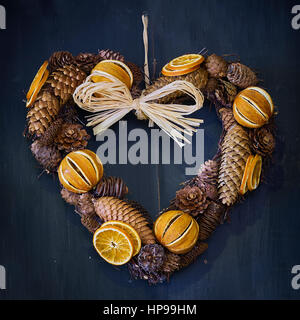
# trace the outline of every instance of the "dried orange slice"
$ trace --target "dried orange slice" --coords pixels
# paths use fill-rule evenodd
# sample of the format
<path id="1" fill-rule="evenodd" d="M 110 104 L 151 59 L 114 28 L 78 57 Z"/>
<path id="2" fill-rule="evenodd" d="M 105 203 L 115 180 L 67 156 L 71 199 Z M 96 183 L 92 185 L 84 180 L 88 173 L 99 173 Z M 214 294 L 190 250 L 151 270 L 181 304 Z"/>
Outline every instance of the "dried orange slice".
<path id="1" fill-rule="evenodd" d="M 254 157 L 253 155 L 250 155 L 247 160 L 243 176 L 239 192 L 240 192 L 241 195 L 244 195 L 248 190 L 247 183 L 249 176 L 249 168 Z"/>
<path id="2" fill-rule="evenodd" d="M 41 80 L 38 83 L 29 99 L 27 100 L 26 107 L 30 107 L 35 101 L 37 97 L 37 96 L 45 82 L 47 81 L 49 75 L 49 71 L 46 69 L 43 75 Z"/>
<path id="3" fill-rule="evenodd" d="M 27 91 L 26 98 L 27 100 L 30 99 L 30 98 L 38 85 L 42 79 L 46 70 L 47 70 L 48 65 L 48 61 L 45 61 L 40 68 L 34 78 L 31 84 L 28 93 Z"/>
<path id="4" fill-rule="evenodd" d="M 248 189 L 251 191 L 255 190 L 258 186 L 260 182 L 260 179 L 262 167 L 262 158 L 260 155 L 256 154 L 251 162 L 249 169 L 249 175 L 247 183 Z"/>
<path id="5" fill-rule="evenodd" d="M 137 231 L 129 224 L 121 221 L 111 220 L 112 221 L 108 221 L 102 224 L 101 228 L 109 226 L 111 226 L 119 228 L 126 232 L 127 235 L 129 235 L 132 241 L 134 249 L 133 256 L 134 256 L 140 251 L 141 247 L 141 240 L 139 235 Z"/>
<path id="6" fill-rule="evenodd" d="M 134 249 L 132 242 L 130 238 L 125 231 L 119 228 L 111 226 L 108 226 L 103 228 L 101 227 L 95 231 L 93 238 L 93 244 L 96 250 L 101 257 L 109 263 L 115 265 L 122 265 L 127 263 L 131 259 L 133 255 Z"/>
<path id="7" fill-rule="evenodd" d="M 166 76 L 178 76 L 187 74 L 192 72 L 200 68 L 200 65 L 196 65 L 196 66 L 189 68 L 191 67 L 176 70 L 172 70 L 169 68 L 169 64 L 167 64 L 163 67 L 162 72 L 162 74 Z"/>
<path id="8" fill-rule="evenodd" d="M 204 58 L 202 55 L 198 54 L 187 54 L 178 57 L 174 59 L 169 62 L 168 68 L 172 70 L 179 70 L 183 69 L 190 68 L 200 65 L 204 60 Z"/>

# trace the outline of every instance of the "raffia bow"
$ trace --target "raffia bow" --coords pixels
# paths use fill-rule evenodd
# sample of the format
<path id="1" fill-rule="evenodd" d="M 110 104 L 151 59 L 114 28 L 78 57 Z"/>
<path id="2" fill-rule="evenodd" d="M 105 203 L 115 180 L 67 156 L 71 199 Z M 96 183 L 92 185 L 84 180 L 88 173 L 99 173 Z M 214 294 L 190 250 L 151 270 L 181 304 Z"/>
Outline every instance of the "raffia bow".
<path id="1" fill-rule="evenodd" d="M 185 118 L 184 116 L 188 115 L 198 110 L 203 106 L 204 98 L 202 92 L 189 82 L 179 80 L 171 83 L 149 94 L 134 100 L 129 90 L 125 84 L 118 79 L 111 75 L 100 71 L 94 71 L 75 91 L 73 96 L 76 103 L 79 107 L 92 113 L 98 113 L 87 117 L 89 121 L 86 126 L 94 126 L 93 130 L 95 135 L 100 134 L 124 117 L 129 111 L 134 111 L 139 119 L 149 119 L 149 126 L 153 126 L 153 123 L 157 124 L 165 133 L 175 140 L 181 148 L 184 144 L 180 141 L 190 142 L 182 133 L 192 136 L 193 132 L 197 132 L 194 127 L 198 127 L 204 120 L 192 118 Z M 163 104 L 157 103 L 157 100 L 175 91 L 181 91 L 190 96 L 195 101 L 195 105 L 167 104 Z M 91 78 L 95 76 L 103 76 L 111 81 L 98 82 L 94 83 Z"/>

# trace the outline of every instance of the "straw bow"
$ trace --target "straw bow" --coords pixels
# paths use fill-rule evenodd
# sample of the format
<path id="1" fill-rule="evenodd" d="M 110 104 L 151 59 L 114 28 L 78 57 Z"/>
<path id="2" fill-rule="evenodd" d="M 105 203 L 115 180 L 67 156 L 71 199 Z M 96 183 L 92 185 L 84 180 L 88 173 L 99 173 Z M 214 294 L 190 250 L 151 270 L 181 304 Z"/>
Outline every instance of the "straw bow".
<path id="1" fill-rule="evenodd" d="M 179 80 L 171 83 L 151 93 L 134 100 L 129 90 L 125 84 L 115 77 L 109 74 L 97 70 L 87 77 L 84 83 L 77 87 L 73 95 L 75 103 L 81 108 L 95 114 L 87 117 L 89 120 L 86 126 L 94 126 L 93 130 L 95 135 L 100 134 L 122 118 L 131 111 L 135 111 L 138 119 L 149 119 L 149 126 L 153 126 L 153 123 L 157 124 L 165 133 L 175 140 L 178 145 L 182 147 L 184 143 L 180 141 L 191 142 L 182 134 L 185 133 L 191 136 L 197 130 L 193 127 L 198 127 L 204 120 L 192 118 L 186 118 L 184 117 L 198 110 L 203 106 L 204 98 L 202 92 L 189 82 Z M 156 101 L 161 98 L 176 91 L 181 91 L 190 96 L 196 103 L 192 105 L 176 104 L 161 104 Z M 109 81 L 98 82 L 94 83 L 91 78 L 95 76 L 104 76 Z"/>

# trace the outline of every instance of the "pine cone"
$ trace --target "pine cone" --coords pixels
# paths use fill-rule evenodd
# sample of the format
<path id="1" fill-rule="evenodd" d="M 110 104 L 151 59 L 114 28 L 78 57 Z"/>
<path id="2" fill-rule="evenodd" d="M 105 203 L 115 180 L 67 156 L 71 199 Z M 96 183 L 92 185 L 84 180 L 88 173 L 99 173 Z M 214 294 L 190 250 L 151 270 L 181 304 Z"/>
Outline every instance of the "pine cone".
<path id="1" fill-rule="evenodd" d="M 139 265 L 135 257 L 131 259 L 131 261 L 126 265 L 128 265 L 128 269 L 130 273 L 132 278 L 136 280 L 137 279 L 147 280 L 150 285 L 155 285 L 159 283 L 162 283 L 167 280 L 167 279 L 166 275 L 161 272 L 147 272 L 142 268 Z"/>
<path id="2" fill-rule="evenodd" d="M 221 162 L 219 172 L 218 184 L 219 198 L 223 204 L 230 206 L 234 204 L 238 198 L 241 183 L 245 168 L 246 162 L 250 154 L 250 142 L 248 134 L 244 128 L 236 124 L 229 129 L 226 134 L 222 143 L 221 150 L 222 153 L 221 158 Z"/>
<path id="3" fill-rule="evenodd" d="M 206 85 L 204 89 L 204 91 L 208 97 L 211 93 L 212 95 L 217 88 L 218 86 L 218 80 L 216 78 L 212 77 L 210 78 L 209 78 Z"/>
<path id="4" fill-rule="evenodd" d="M 90 139 L 90 135 L 88 135 L 86 131 L 81 124 L 74 124 L 64 123 L 61 128 L 54 141 L 58 149 L 67 153 L 71 152 L 76 150 L 83 149 L 88 145 L 88 140 Z"/>
<path id="5" fill-rule="evenodd" d="M 231 83 L 227 81 L 220 79 L 217 80 L 213 78 L 210 78 L 208 84 L 205 89 L 206 95 L 209 100 L 213 103 L 219 105 L 230 107 L 231 107 L 235 98 L 237 94 L 237 88 Z"/>
<path id="6" fill-rule="evenodd" d="M 210 236 L 221 222 L 223 216 L 225 212 L 225 206 L 217 203 L 213 201 L 213 202 L 210 203 L 208 207 L 203 214 L 199 217 L 198 221 L 199 225 L 199 238 L 202 242 L 203 241 L 209 238 Z"/>
<path id="7" fill-rule="evenodd" d="M 117 177 L 103 177 L 97 185 L 94 192 L 95 197 L 102 197 L 106 196 L 120 198 L 118 199 L 123 199 L 124 197 L 128 192 L 128 188 L 124 181 L 121 178 Z"/>
<path id="8" fill-rule="evenodd" d="M 49 91 L 44 89 L 39 94 L 35 102 L 28 112 L 27 114 L 28 126 L 28 132 L 33 136 L 39 137 L 43 135 L 50 124 L 56 117 L 59 112 L 60 108 L 59 100 Z"/>
<path id="9" fill-rule="evenodd" d="M 149 244 L 142 247 L 138 255 L 138 263 L 141 268 L 142 268 L 147 272 L 154 272 L 160 270 L 161 266 L 163 265 L 165 254 L 164 249 L 161 245 L 157 244 Z"/>
<path id="10" fill-rule="evenodd" d="M 122 55 L 118 52 L 114 52 L 113 50 L 107 49 L 105 50 L 103 50 L 99 51 L 98 56 L 103 60 L 118 60 L 124 62 L 124 56 Z"/>
<path id="11" fill-rule="evenodd" d="M 64 188 L 62 188 L 61 191 L 61 195 L 62 197 L 68 204 L 76 206 L 78 205 L 79 197 L 80 199 L 80 194 L 77 194 L 70 191 Z"/>
<path id="12" fill-rule="evenodd" d="M 93 201 L 94 198 L 93 197 L 90 193 L 85 193 L 80 195 L 77 203 L 76 210 L 80 215 L 96 215 L 95 209 Z"/>
<path id="13" fill-rule="evenodd" d="M 136 99 L 140 97 L 142 93 L 142 90 L 137 86 L 133 86 L 130 91 L 133 99 Z"/>
<path id="14" fill-rule="evenodd" d="M 219 164 L 217 161 L 211 160 L 207 160 L 209 161 L 205 161 L 205 163 L 201 165 L 198 175 L 199 179 L 205 183 L 210 183 L 208 184 L 216 185 L 218 180 Z"/>
<path id="15" fill-rule="evenodd" d="M 249 135 L 251 142 L 251 148 L 253 152 L 258 154 L 264 157 L 272 156 L 272 154 L 275 148 L 275 139 L 273 134 L 270 128 L 269 128 L 265 126 L 260 128 L 254 129 L 249 131 Z"/>
<path id="16" fill-rule="evenodd" d="M 218 84 L 218 86 L 215 91 L 214 94 L 215 97 L 217 102 L 224 106 L 232 106 L 232 105 L 237 94 L 237 89 L 234 84 L 231 83 L 227 81 L 219 79 Z"/>
<path id="17" fill-rule="evenodd" d="M 209 56 L 208 56 L 205 62 L 205 66 L 208 72 L 211 77 L 220 78 L 225 77 L 227 73 L 228 64 L 226 60 L 225 62 L 225 59 L 221 57 L 216 55 L 217 54 L 213 54 Z"/>
<path id="18" fill-rule="evenodd" d="M 203 212 L 207 207 L 209 203 L 206 196 L 205 189 L 197 186 L 187 186 L 182 189 L 178 190 L 176 193 L 176 198 L 175 203 L 177 207 L 181 210 L 185 212 L 187 212 L 195 216 Z"/>
<path id="19" fill-rule="evenodd" d="M 182 268 L 186 267 L 192 263 L 202 254 L 206 251 L 208 247 L 207 243 L 206 243 L 199 241 L 195 244 L 195 245 L 192 250 L 185 254 L 180 256 L 180 268 Z"/>
<path id="20" fill-rule="evenodd" d="M 170 252 L 166 252 L 165 255 L 165 259 L 161 268 L 161 271 L 167 274 L 170 274 L 180 269 L 180 263 L 181 259 L 180 255 L 175 254 Z"/>
<path id="21" fill-rule="evenodd" d="M 50 72 L 52 72 L 59 68 L 61 68 L 65 66 L 66 65 L 70 65 L 75 63 L 75 60 L 73 56 L 70 52 L 66 51 L 56 51 L 58 52 L 54 52 L 49 59 L 49 63 L 48 67 L 50 70 Z"/>
<path id="22" fill-rule="evenodd" d="M 153 221 L 151 215 L 149 213 L 141 204 L 134 200 L 125 199 L 122 201 L 124 201 L 132 207 L 140 212 L 148 222 L 149 227 L 152 228 L 153 226 Z"/>
<path id="23" fill-rule="evenodd" d="M 240 63 L 231 63 L 228 68 L 227 73 L 227 77 L 230 82 L 237 86 L 241 88 L 247 88 L 247 87 L 256 85 L 258 82 L 258 80 L 255 73 L 248 67 Z"/>
<path id="24" fill-rule="evenodd" d="M 46 130 L 43 136 L 39 139 L 41 143 L 47 146 L 49 146 L 53 144 L 54 142 L 54 140 L 61 128 L 63 123 L 63 119 L 62 118 L 58 118 L 50 124 L 50 125 Z"/>
<path id="25" fill-rule="evenodd" d="M 133 87 L 138 86 L 143 80 L 143 74 L 140 67 L 133 63 L 127 61 L 126 64 L 130 69 L 133 75 Z"/>
<path id="26" fill-rule="evenodd" d="M 58 69 L 51 73 L 46 83 L 50 87 L 51 87 L 55 96 L 59 97 L 61 105 L 65 104 L 72 96 L 75 90 L 86 78 L 86 74 L 77 67 L 73 65 L 66 65 L 63 67 Z"/>
<path id="27" fill-rule="evenodd" d="M 151 93 L 156 90 L 161 88 L 166 85 L 171 83 L 177 80 L 185 80 L 192 83 L 196 87 L 199 89 L 203 89 L 206 85 L 208 80 L 208 74 L 206 70 L 202 68 L 200 68 L 195 71 L 185 75 L 179 76 L 169 77 L 163 76 L 159 78 L 151 85 L 144 90 L 143 93 L 144 96 Z M 157 102 L 162 103 L 167 103 L 185 95 L 184 93 L 180 91 L 176 91 L 176 92 L 170 94 L 165 97 L 162 98 Z"/>
<path id="28" fill-rule="evenodd" d="M 44 169 L 48 172 L 55 172 L 57 169 L 62 159 L 60 152 L 54 147 L 52 146 L 45 146 L 41 144 L 39 140 L 37 140 L 31 144 L 31 150 L 33 154 L 36 159 Z"/>
<path id="29" fill-rule="evenodd" d="M 233 114 L 232 109 L 225 108 L 221 108 L 219 111 L 219 113 L 221 116 L 223 126 L 224 130 L 228 131 L 232 126 L 237 124 L 236 120 L 235 119 Z"/>
<path id="30" fill-rule="evenodd" d="M 75 58 L 75 62 L 77 66 L 87 74 L 87 75 L 91 73 L 92 69 L 103 59 L 101 57 L 95 54 L 89 53 L 79 53 Z"/>
<path id="31" fill-rule="evenodd" d="M 117 198 L 111 197 L 101 197 L 101 198 L 94 200 L 95 209 L 99 217 L 105 221 L 116 220 L 122 221 L 128 223 L 134 227 L 139 234 L 141 238 L 143 244 L 152 244 L 156 243 L 155 237 L 151 228 L 150 228 L 146 217 L 143 216 L 138 210 L 131 206 L 126 202 Z"/>
<path id="32" fill-rule="evenodd" d="M 97 229 L 101 227 L 102 222 L 99 217 L 98 215 L 94 214 L 92 215 L 82 215 L 81 220 L 82 225 L 87 228 L 87 230 L 91 232 L 92 233 L 94 233 Z"/>
<path id="33" fill-rule="evenodd" d="M 65 123 L 78 123 L 78 113 L 74 104 L 67 104 L 62 107 L 58 116 L 60 118 L 62 118 Z"/>

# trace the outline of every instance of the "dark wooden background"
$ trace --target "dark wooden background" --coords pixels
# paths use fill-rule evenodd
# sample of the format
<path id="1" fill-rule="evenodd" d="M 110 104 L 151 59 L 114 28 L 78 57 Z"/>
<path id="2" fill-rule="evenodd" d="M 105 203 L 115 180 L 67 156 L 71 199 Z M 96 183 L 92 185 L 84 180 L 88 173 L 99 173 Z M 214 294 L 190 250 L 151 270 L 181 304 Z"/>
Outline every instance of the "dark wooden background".
<path id="1" fill-rule="evenodd" d="M 223 1 L 194 0 L 176 1 L 167 0 L 127 1 L 80 0 L 68 1 L 0 1 L 7 8 L 7 30 L 0 30 L 1 100 L 0 133 L 1 140 L 0 175 L 1 190 L 0 263 L 7 269 L 7 290 L 0 290 L 0 299 L 288 299 L 300 297 L 300 292 L 291 288 L 291 266 L 300 264 L 299 243 L 300 220 L 299 203 L 299 155 L 299 87 L 299 48 L 300 32 L 291 28 L 291 7 L 298 2 L 281 0 Z M 99 49 L 109 48 L 121 51 L 128 60 L 143 65 L 142 25 L 140 16 L 145 10 L 150 16 L 150 48 L 154 47 L 159 69 L 172 58 L 187 52 L 197 52 L 205 46 L 211 53 L 239 55 L 244 63 L 259 71 L 278 108 L 278 146 L 267 184 L 262 185 L 231 213 L 231 223 L 221 226 L 209 241 L 209 248 L 204 257 L 208 263 L 204 264 L 202 259 L 185 270 L 174 275 L 170 283 L 151 287 L 141 281 L 130 282 L 126 268 L 114 268 L 99 258 L 92 245 L 92 237 L 81 225 L 71 206 L 64 203 L 60 196 L 57 179 L 45 174 L 38 178 L 41 171 L 30 152 L 29 143 L 23 138 L 26 110 L 22 100 L 36 70 L 55 50 L 68 50 L 75 54 L 84 51 L 95 52 Z M 174 194 L 180 182 L 186 179 L 183 166 L 173 165 L 127 165 L 105 166 L 107 174 L 123 176 L 130 188 L 130 197 L 139 201 L 155 216 L 159 208 L 157 182 L 160 182 L 161 207 L 165 207 Z M 219 121 L 207 103 L 196 115 L 205 119 L 205 160 L 214 155 L 221 130 Z M 146 124 L 128 116 L 129 128 L 146 128 Z M 99 143 L 93 142 L 90 147 L 95 151 Z"/>

